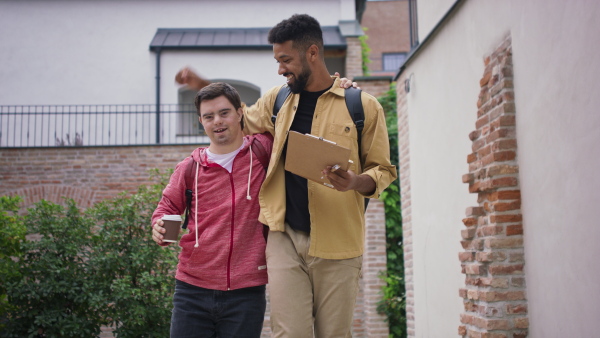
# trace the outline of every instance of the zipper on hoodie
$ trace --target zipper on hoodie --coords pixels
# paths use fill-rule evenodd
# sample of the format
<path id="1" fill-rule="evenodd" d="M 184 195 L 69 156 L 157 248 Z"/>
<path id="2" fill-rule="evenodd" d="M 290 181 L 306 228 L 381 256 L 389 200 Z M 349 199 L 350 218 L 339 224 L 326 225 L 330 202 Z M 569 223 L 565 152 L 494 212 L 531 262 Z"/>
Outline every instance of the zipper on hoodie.
<path id="1" fill-rule="evenodd" d="M 227 289 L 229 292 L 231 285 L 230 286 L 231 277 L 231 262 L 233 247 L 234 232 L 235 210 L 235 187 L 232 173 L 229 173 L 230 183 L 232 192 L 231 197 L 232 195 L 232 201 L 231 220 L 230 243 L 228 259 L 227 266 Z"/>

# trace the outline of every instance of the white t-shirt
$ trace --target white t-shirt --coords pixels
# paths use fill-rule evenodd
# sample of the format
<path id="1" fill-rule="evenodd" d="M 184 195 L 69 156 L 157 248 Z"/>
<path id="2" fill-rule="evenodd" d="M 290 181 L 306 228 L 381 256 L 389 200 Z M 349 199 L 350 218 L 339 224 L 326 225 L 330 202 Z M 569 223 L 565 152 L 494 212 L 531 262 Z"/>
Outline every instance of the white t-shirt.
<path id="1" fill-rule="evenodd" d="M 226 154 L 215 154 L 211 152 L 207 147 L 206 151 L 207 155 L 209 161 L 218 164 L 224 168 L 230 173 L 232 172 L 232 168 L 234 159 L 239 152 L 244 146 L 246 142 L 245 138 L 242 144 L 237 150 Z"/>

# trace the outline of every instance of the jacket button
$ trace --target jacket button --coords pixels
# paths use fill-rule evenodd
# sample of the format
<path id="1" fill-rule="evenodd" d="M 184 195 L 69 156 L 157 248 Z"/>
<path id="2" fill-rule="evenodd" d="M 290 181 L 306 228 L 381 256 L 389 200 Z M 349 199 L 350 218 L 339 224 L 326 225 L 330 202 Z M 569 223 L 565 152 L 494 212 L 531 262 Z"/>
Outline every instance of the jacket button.
<path id="1" fill-rule="evenodd" d="M 346 126 L 345 129 L 346 132 L 349 132 L 350 131 L 350 127 Z"/>
<path id="2" fill-rule="evenodd" d="M 296 106 L 293 106 L 293 107 L 294 112 L 297 108 Z"/>

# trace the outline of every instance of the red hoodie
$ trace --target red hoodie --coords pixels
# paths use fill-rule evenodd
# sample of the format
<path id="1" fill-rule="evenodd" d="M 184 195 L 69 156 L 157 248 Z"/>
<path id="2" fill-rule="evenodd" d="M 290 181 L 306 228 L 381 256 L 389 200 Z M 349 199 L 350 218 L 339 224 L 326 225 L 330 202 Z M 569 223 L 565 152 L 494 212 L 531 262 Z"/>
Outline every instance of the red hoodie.
<path id="1" fill-rule="evenodd" d="M 175 279 L 200 287 L 215 290 L 231 290 L 268 284 L 265 254 L 266 241 L 263 234 L 263 224 L 258 221 L 259 211 L 258 193 L 266 174 L 266 170 L 250 147 L 254 138 L 261 143 L 270 157 L 273 142 L 270 134 L 258 134 L 244 137 L 244 145 L 234 159 L 232 174 L 217 164 L 207 161 L 206 148 L 198 148 L 191 153 L 198 165 L 194 165 L 193 174 L 198 170 L 197 185 L 192 198 L 188 227 L 188 233 L 183 235 L 180 241 L 181 250 Z M 152 224 L 167 214 L 183 214 L 185 207 L 185 175 L 192 158 L 188 157 L 177 165 L 168 185 L 164 190 L 162 198 L 152 216 Z"/>

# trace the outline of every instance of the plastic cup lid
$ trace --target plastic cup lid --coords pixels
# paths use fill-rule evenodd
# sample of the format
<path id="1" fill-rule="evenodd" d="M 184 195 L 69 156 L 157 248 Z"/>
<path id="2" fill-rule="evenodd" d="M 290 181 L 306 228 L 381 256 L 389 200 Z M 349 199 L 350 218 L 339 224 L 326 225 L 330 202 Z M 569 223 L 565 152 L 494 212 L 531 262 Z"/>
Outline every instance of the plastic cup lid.
<path id="1" fill-rule="evenodd" d="M 182 221 L 182 219 L 180 215 L 163 215 L 162 220 L 180 221 Z"/>

